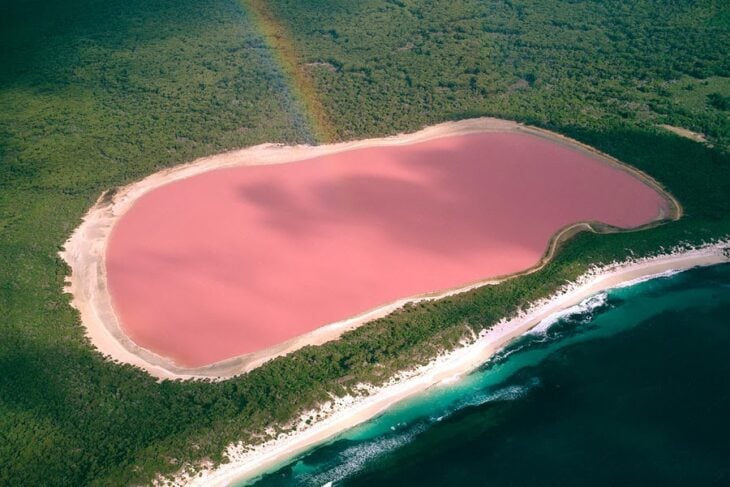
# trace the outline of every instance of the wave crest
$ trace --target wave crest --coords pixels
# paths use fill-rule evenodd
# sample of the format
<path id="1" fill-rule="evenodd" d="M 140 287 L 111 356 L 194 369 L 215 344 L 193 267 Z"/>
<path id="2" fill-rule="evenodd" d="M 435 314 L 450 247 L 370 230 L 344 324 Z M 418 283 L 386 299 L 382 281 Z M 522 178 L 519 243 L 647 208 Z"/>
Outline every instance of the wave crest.
<path id="1" fill-rule="evenodd" d="M 562 320 L 571 319 L 580 316 L 582 321 L 587 321 L 593 318 L 596 311 L 605 307 L 608 303 L 608 292 L 601 292 L 586 299 L 578 304 L 550 315 L 543 320 L 537 325 L 530 330 L 527 334 L 540 335 L 546 334 L 550 327 Z"/>

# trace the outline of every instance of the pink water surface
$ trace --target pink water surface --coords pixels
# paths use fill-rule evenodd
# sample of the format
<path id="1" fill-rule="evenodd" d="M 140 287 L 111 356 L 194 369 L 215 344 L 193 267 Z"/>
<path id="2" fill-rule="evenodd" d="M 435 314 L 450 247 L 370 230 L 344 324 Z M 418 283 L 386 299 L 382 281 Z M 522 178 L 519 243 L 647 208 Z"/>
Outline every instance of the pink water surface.
<path id="1" fill-rule="evenodd" d="M 404 297 L 455 287 L 477 280 L 524 270 L 538 262 L 553 234 L 570 223 L 595 220 L 622 227 L 633 227 L 652 221 L 667 204 L 660 195 L 631 176 L 579 152 L 533 136 L 513 133 L 489 133 L 445 138 L 408 146 L 361 149 L 283 165 L 243 167 L 213 171 L 164 186 L 141 197 L 114 227 L 106 255 L 109 288 L 124 331 L 138 344 L 185 366 L 200 366 L 269 347 L 314 329 Z"/>

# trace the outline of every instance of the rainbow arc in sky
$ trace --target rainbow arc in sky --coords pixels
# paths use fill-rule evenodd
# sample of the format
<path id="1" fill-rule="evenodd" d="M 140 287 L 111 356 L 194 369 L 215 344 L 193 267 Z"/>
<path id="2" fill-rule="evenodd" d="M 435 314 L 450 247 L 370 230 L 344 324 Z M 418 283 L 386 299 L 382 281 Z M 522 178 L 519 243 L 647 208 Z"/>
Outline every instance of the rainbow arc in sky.
<path id="1" fill-rule="evenodd" d="M 300 106 L 315 143 L 326 143 L 336 140 L 336 135 L 318 95 L 313 79 L 301 65 L 297 50 L 285 26 L 278 20 L 265 0 L 242 0 L 243 7 L 249 13 L 254 24 L 267 46 L 271 51 L 275 62 L 282 73 L 293 97 Z"/>

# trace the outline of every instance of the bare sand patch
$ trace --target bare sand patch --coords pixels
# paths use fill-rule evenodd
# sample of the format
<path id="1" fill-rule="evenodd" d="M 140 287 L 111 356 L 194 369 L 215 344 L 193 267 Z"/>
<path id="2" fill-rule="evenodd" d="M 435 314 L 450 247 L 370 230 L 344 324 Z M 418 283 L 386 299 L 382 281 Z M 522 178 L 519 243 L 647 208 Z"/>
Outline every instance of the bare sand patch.
<path id="1" fill-rule="evenodd" d="M 705 135 L 700 133 L 691 131 L 687 129 L 680 127 L 663 124 L 659 126 L 668 131 L 685 138 L 701 143 L 707 143 L 707 139 Z"/>

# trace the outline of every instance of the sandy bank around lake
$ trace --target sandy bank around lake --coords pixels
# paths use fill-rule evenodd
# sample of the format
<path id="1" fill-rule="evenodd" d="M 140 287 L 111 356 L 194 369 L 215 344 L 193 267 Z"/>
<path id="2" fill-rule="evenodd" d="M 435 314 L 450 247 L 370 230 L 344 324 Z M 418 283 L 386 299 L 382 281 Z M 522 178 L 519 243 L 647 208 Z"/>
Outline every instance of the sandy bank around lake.
<path id="1" fill-rule="evenodd" d="M 109 291 L 106 256 L 112 228 L 140 197 L 162 186 L 214 170 L 247 166 L 282 164 L 359 149 L 407 145 L 451 136 L 495 132 L 512 132 L 532 135 L 573 149 L 634 176 L 663 196 L 667 200 L 666 212 L 657 215 L 657 220 L 678 218 L 682 213 L 679 204 L 648 176 L 588 147 L 559 135 L 507 121 L 483 118 L 437 125 L 412 134 L 321 146 L 286 146 L 267 144 L 205 158 L 156 173 L 140 181 L 102 195 L 67 242 L 61 254 L 72 270 L 67 289 L 73 296 L 72 304 L 80 311 L 82 323 L 93 345 L 112 359 L 141 367 L 157 378 L 230 377 L 250 370 L 273 358 L 290 352 L 307 345 L 317 345 L 336 338 L 345 332 L 391 312 L 408 302 L 442 297 L 499 281 L 508 276 L 494 276 L 456 288 L 404 298 L 376 308 L 354 317 L 333 323 L 268 348 L 201 367 L 181 367 L 169 358 L 158 354 L 135 343 L 123 330 Z M 543 267 L 564 239 L 580 230 L 611 231 L 616 230 L 592 223 L 583 222 L 570 225 L 552 238 L 542 259 L 533 267 L 522 272 L 534 272 Z"/>
<path id="2" fill-rule="evenodd" d="M 439 357 L 427 365 L 401 374 L 385 386 L 378 388 L 363 386 L 363 395 L 336 399 L 317 410 L 303 414 L 300 422 L 292 431 L 260 445 L 252 446 L 241 444 L 230 445 L 226 453 L 229 462 L 216 468 L 205 467 L 191 468 L 172 479 L 158 479 L 158 485 L 224 486 L 254 478 L 316 445 L 326 442 L 338 434 L 374 417 L 394 404 L 438 384 L 450 382 L 484 364 L 492 355 L 517 337 L 524 334 L 542 322 L 602 291 L 659 276 L 696 267 L 730 263 L 730 240 L 692 249 L 683 249 L 659 256 L 594 268 L 574 282 L 568 284 L 552 297 L 534 303 L 517 317 L 498 323 L 471 343 Z M 311 425 L 304 423 L 308 417 L 324 418 Z"/>

